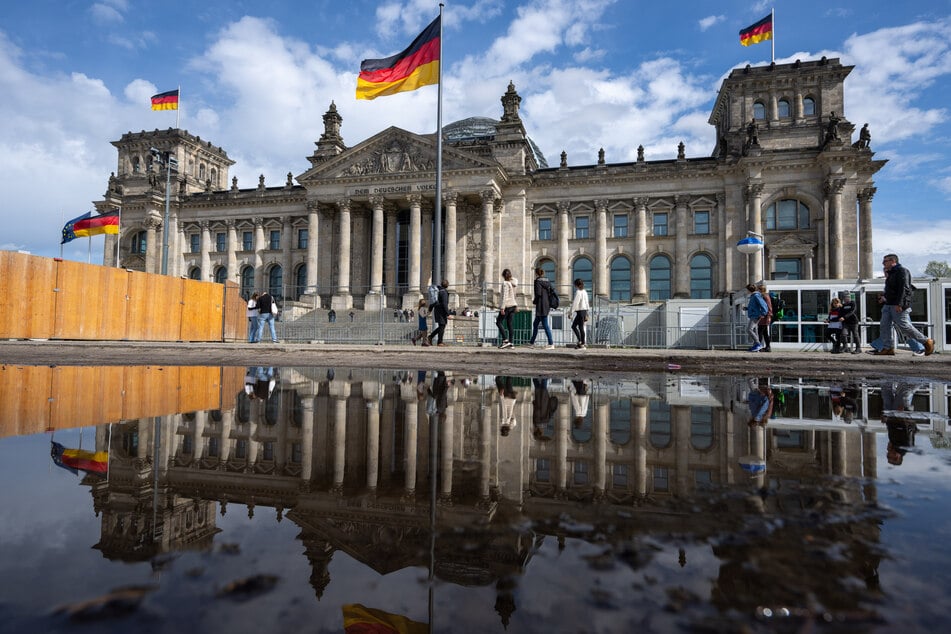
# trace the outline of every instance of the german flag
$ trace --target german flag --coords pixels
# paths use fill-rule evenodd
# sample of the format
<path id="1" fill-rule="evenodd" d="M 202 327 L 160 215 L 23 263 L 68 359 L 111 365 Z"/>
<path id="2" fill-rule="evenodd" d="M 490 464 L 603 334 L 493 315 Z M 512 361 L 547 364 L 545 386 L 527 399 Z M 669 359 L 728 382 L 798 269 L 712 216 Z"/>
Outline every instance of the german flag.
<path id="1" fill-rule="evenodd" d="M 347 604 L 343 606 L 344 628 L 345 634 L 428 634 L 429 629 L 426 624 L 411 620 L 404 616 L 390 613 L 358 604 Z"/>
<path id="2" fill-rule="evenodd" d="M 773 16 L 770 14 L 754 24 L 744 29 L 739 32 L 740 42 L 743 46 L 748 46 L 772 39 L 773 27 Z"/>
<path id="3" fill-rule="evenodd" d="M 179 102 L 179 89 L 160 93 L 151 97 L 151 106 L 152 110 L 177 110 Z"/>
<path id="4" fill-rule="evenodd" d="M 415 39 L 407 49 L 393 56 L 382 59 L 367 59 L 362 61 L 356 89 L 356 98 L 368 100 L 401 92 L 414 90 L 426 85 L 438 84 L 439 79 L 441 16 L 439 16 Z"/>

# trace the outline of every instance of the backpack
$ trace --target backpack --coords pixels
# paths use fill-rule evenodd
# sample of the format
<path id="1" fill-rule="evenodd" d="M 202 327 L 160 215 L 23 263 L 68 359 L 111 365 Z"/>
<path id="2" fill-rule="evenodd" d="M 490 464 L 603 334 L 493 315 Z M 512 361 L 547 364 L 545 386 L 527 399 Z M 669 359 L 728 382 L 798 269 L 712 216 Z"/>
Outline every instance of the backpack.
<path id="1" fill-rule="evenodd" d="M 559 297 L 553 286 L 549 285 L 548 289 L 549 299 L 549 305 L 551 309 L 556 309 L 559 307 L 560 301 Z"/>
<path id="2" fill-rule="evenodd" d="M 430 307 L 434 306 L 438 303 L 439 299 L 438 295 L 439 291 L 438 287 L 434 284 L 431 284 L 427 289 L 428 302 Z"/>
<path id="3" fill-rule="evenodd" d="M 770 293 L 770 297 L 773 310 L 773 314 L 772 316 L 774 320 L 780 320 L 784 317 L 786 304 L 784 300 L 776 293 Z"/>

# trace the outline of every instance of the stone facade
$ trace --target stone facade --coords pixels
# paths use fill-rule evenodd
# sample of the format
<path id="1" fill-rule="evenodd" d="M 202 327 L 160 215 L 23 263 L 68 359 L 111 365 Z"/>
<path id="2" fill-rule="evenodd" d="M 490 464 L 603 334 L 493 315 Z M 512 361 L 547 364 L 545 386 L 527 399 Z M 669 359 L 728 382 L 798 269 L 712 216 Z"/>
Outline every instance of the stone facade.
<path id="1" fill-rule="evenodd" d="M 521 98 L 511 83 L 502 98 L 501 119 L 466 119 L 443 128 L 442 274 L 460 305 L 487 292 L 490 302 L 504 267 L 524 283 L 533 279 L 532 269 L 542 267 L 567 294 L 572 279 L 582 277 L 595 295 L 626 302 L 719 297 L 752 281 L 765 278 L 848 279 L 873 277 L 871 201 L 875 192 L 873 176 L 884 165 L 863 142 L 850 143 L 855 126 L 846 119 L 842 86 L 852 67 L 825 59 L 734 70 L 721 86 L 709 121 L 716 129 L 716 146 L 708 157 L 688 158 L 681 142 L 676 159 L 646 161 L 641 146 L 634 162 L 610 163 L 601 150 L 595 164 L 572 165 L 563 151 L 559 166 L 551 168 L 527 134 L 519 114 Z M 168 274 L 239 283 L 245 292 L 265 288 L 288 299 L 319 296 L 321 305 L 339 309 L 413 306 L 433 277 L 436 135 L 419 135 L 392 126 L 350 148 L 341 137 L 342 118 L 333 102 L 324 117 L 324 129 L 306 170 L 280 185 L 242 188 L 227 173 L 233 163 L 222 150 L 182 130 L 129 133 L 114 143 L 118 150 L 118 170 L 97 210 L 123 209 L 119 260 L 123 267 L 160 273 L 165 215 L 168 219 Z M 150 147 L 172 154 L 180 167 L 167 179 L 163 168 L 152 163 Z M 766 250 L 756 255 L 741 254 L 734 245 L 752 233 L 763 238 Z M 103 261 L 115 265 L 115 237 L 107 236 Z"/>

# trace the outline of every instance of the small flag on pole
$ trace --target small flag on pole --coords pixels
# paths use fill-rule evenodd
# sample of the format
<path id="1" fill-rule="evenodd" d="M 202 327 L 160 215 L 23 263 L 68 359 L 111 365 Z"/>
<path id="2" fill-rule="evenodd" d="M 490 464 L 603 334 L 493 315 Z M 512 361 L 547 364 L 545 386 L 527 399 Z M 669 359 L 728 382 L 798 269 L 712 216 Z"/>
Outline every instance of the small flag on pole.
<path id="1" fill-rule="evenodd" d="M 169 91 L 157 94 L 151 97 L 151 106 L 152 110 L 178 110 L 179 98 L 179 89 Z"/>
<path id="2" fill-rule="evenodd" d="M 81 471 L 98 475 L 106 475 L 108 468 L 108 452 L 102 451 L 93 452 L 79 449 L 69 449 L 57 442 L 51 440 L 51 455 L 53 463 L 76 474 Z"/>
<path id="3" fill-rule="evenodd" d="M 80 237 L 89 237 L 102 234 L 119 234 L 119 211 L 114 211 L 104 214 L 94 216 L 89 212 L 66 223 L 63 229 L 63 236 L 61 245 Z"/>
<path id="4" fill-rule="evenodd" d="M 415 90 L 423 86 L 437 84 L 439 80 L 440 46 L 440 26 L 441 16 L 439 16 L 402 52 L 387 58 L 362 60 L 357 83 L 356 98 L 368 100 L 401 92 Z"/>
<path id="5" fill-rule="evenodd" d="M 773 15 L 771 14 L 739 32 L 740 42 L 743 46 L 748 46 L 772 39 L 773 35 Z"/>
<path id="6" fill-rule="evenodd" d="M 86 212 L 86 213 L 67 222 L 63 227 L 61 244 L 64 244 L 73 240 L 79 237 L 74 232 L 74 228 L 77 223 L 87 219 L 91 216 L 91 212 Z"/>

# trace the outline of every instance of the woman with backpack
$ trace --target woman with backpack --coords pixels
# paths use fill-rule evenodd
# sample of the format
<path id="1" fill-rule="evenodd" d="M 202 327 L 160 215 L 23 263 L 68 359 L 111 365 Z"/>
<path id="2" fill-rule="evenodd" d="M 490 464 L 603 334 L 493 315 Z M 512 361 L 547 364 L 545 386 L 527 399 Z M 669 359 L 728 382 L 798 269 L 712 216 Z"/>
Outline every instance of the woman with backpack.
<path id="1" fill-rule="evenodd" d="M 511 270 L 506 268 L 502 272 L 502 276 L 500 309 L 496 322 L 499 333 L 500 343 L 498 348 L 509 348 L 513 347 L 514 335 L 514 324 L 513 326 L 514 315 L 517 311 L 517 305 L 515 289 L 517 285 L 517 281 L 512 275 Z"/>
<path id="2" fill-rule="evenodd" d="M 766 303 L 767 311 L 759 320 L 758 325 L 758 335 L 762 346 L 761 352 L 771 352 L 771 342 L 770 329 L 774 316 L 774 309 L 771 296 L 768 292 L 765 284 L 758 284 L 757 288 Z"/>
<path id="3" fill-rule="evenodd" d="M 535 268 L 535 274 L 533 300 L 535 307 L 535 314 L 530 342 L 530 345 L 534 345 L 538 333 L 539 325 L 543 326 L 548 342 L 547 349 L 554 349 L 552 332 L 547 319 L 551 309 L 551 293 L 554 292 L 550 281 L 545 278 L 544 270 L 540 268 Z"/>
<path id="4" fill-rule="evenodd" d="M 586 349 L 586 333 L 585 324 L 588 320 L 588 314 L 590 307 L 587 292 L 584 287 L 584 282 L 580 277 L 574 280 L 575 291 L 570 311 L 573 316 L 571 327 L 577 339 L 576 349 Z"/>

